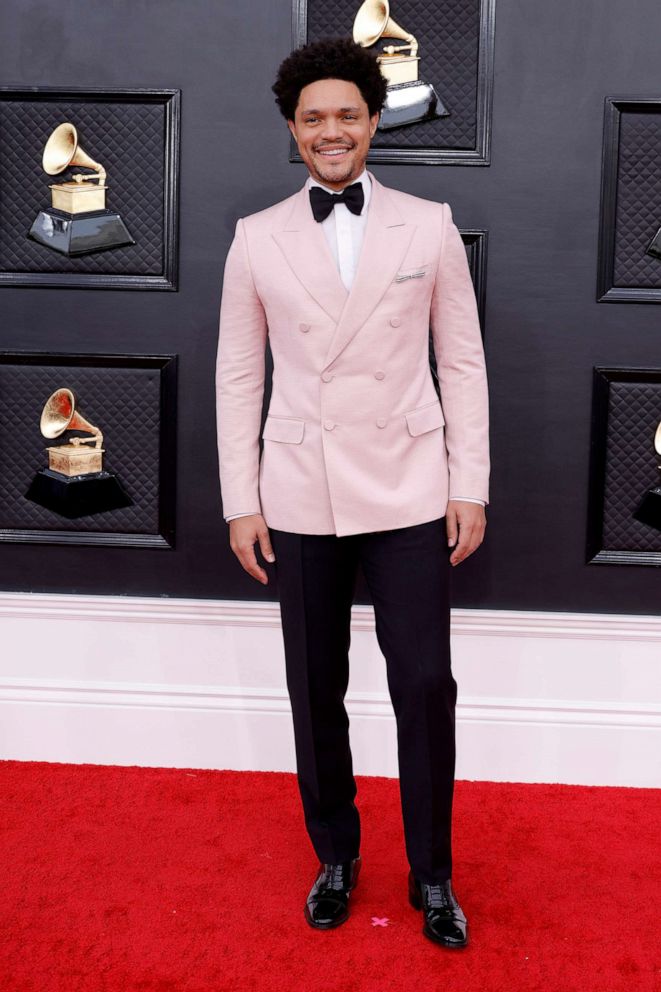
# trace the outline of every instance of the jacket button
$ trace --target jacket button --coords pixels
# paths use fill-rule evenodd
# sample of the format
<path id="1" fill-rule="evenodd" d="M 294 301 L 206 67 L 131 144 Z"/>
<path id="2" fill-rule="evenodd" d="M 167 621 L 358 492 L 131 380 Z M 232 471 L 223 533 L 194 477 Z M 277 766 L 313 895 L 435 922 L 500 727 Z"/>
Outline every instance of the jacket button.
<path id="1" fill-rule="evenodd" d="M 334 377 L 332 373 L 326 371 L 322 373 L 321 377 L 324 382 L 330 382 L 333 378 Z"/>
<path id="2" fill-rule="evenodd" d="M 323 425 L 326 430 L 331 430 L 335 427 L 335 423 L 331 420 L 326 420 Z"/>
<path id="3" fill-rule="evenodd" d="M 374 374 L 376 379 L 381 380 L 385 378 L 385 372 L 381 370 L 377 370 Z"/>
<path id="4" fill-rule="evenodd" d="M 307 332 L 310 330 L 310 326 L 312 326 L 308 323 L 302 322 L 300 323 L 299 324 L 299 330 L 302 332 Z"/>
<path id="5" fill-rule="evenodd" d="M 387 419 L 382 417 L 381 417 L 377 419 L 376 423 L 379 428 L 383 428 L 385 427 L 387 423 Z"/>
<path id="6" fill-rule="evenodd" d="M 400 326 L 401 322 L 401 318 L 397 316 L 394 316 L 390 318 L 390 325 L 394 327 L 396 327 Z"/>

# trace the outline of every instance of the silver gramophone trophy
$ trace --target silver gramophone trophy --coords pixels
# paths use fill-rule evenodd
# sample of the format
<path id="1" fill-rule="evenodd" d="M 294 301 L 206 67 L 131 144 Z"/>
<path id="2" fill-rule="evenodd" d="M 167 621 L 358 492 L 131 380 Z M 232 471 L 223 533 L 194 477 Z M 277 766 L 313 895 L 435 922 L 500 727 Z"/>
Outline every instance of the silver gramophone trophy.
<path id="1" fill-rule="evenodd" d="M 658 484 L 647 491 L 638 506 L 633 515 L 639 521 L 655 528 L 661 531 L 661 478 Z M 657 455 L 661 458 L 661 422 L 658 423 L 654 438 L 654 449 Z M 658 467 L 661 472 L 661 462 Z"/>
<path id="2" fill-rule="evenodd" d="M 106 172 L 103 166 L 91 158 L 80 146 L 76 128 L 72 123 L 64 122 L 55 128 L 47 140 L 42 157 L 42 168 L 50 175 L 56 175 L 73 166 L 91 169 L 93 173 L 74 173 L 72 181 L 49 184 L 51 191 L 51 206 L 41 210 L 28 233 L 29 238 L 69 257 L 75 257 L 112 248 L 136 244 L 119 214 L 106 208 Z"/>
<path id="3" fill-rule="evenodd" d="M 68 518 L 74 518 L 131 505 L 132 501 L 115 475 L 103 470 L 103 436 L 101 430 L 85 419 L 77 408 L 75 394 L 69 388 L 60 388 L 50 395 L 42 411 L 40 427 L 43 436 L 53 439 L 70 430 L 91 434 L 91 437 L 72 436 L 69 442 L 48 447 L 49 467 L 37 472 L 26 494 L 26 498 Z"/>
<path id="4" fill-rule="evenodd" d="M 364 0 L 355 17 L 353 27 L 353 40 L 363 47 L 370 47 L 382 38 L 404 40 L 404 45 L 387 45 L 376 58 L 382 73 L 388 81 L 386 97 L 377 127 L 382 131 L 422 121 L 449 116 L 449 112 L 444 106 L 431 83 L 424 82 L 418 78 L 418 42 L 414 36 L 399 26 L 390 16 L 388 0 Z"/>

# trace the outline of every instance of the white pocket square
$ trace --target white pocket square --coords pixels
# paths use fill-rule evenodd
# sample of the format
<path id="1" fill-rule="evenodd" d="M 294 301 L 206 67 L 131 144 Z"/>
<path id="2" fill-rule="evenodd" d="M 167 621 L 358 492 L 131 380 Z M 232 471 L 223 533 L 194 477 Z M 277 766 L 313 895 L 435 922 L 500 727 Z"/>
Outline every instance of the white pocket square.
<path id="1" fill-rule="evenodd" d="M 420 267 L 413 270 L 397 273 L 395 279 L 396 282 L 404 281 L 409 279 L 425 277 L 427 271 L 427 267 Z"/>

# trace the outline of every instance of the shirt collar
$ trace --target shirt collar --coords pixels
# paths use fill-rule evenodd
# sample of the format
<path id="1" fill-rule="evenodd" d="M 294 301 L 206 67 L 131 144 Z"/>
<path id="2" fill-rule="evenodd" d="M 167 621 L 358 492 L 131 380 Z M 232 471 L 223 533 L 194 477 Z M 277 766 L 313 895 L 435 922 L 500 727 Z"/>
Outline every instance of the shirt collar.
<path id="1" fill-rule="evenodd" d="M 362 172 L 354 182 L 360 182 L 363 187 L 364 197 L 364 201 L 362 213 L 364 213 L 369 203 L 371 192 L 371 181 L 365 167 Z M 319 186 L 331 193 L 338 193 L 338 191 L 332 189 L 315 180 L 310 174 L 306 182 L 307 190 L 313 186 Z"/>

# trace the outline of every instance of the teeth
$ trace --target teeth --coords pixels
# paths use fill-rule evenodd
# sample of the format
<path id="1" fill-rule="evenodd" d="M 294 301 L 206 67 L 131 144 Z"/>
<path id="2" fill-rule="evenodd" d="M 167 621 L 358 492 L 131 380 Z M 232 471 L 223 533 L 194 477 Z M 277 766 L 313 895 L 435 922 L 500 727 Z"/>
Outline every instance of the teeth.
<path id="1" fill-rule="evenodd" d="M 338 150 L 320 151 L 319 153 L 326 156 L 344 154 L 347 149 L 336 149 Z"/>

